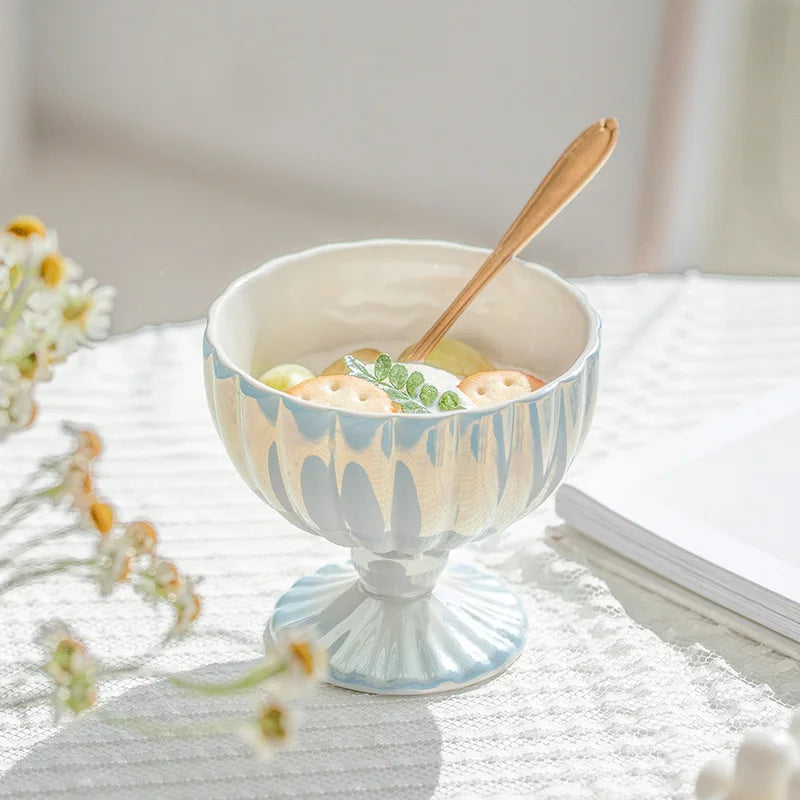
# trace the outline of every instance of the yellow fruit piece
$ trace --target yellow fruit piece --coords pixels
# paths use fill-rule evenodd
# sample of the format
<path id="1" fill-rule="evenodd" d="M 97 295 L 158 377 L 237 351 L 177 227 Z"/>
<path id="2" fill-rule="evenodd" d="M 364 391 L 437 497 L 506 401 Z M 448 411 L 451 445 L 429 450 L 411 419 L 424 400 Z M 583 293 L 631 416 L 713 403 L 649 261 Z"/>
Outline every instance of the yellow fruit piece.
<path id="1" fill-rule="evenodd" d="M 426 364 L 448 371 L 462 378 L 476 373 L 494 370 L 494 366 L 476 349 L 460 341 L 453 339 L 444 339 L 436 346 L 425 360 Z"/>
<path id="2" fill-rule="evenodd" d="M 275 366 L 263 373 L 259 379 L 259 381 L 277 390 L 286 392 L 293 387 L 305 381 L 315 377 L 314 373 L 307 368 L 301 365 L 288 363 Z"/>
<path id="3" fill-rule="evenodd" d="M 365 364 L 369 364 L 374 363 L 378 356 L 381 355 L 381 351 L 371 348 L 361 348 L 348 354 L 356 358 Z M 321 376 L 338 375 L 347 375 L 348 371 L 344 359 L 344 355 L 321 372 Z"/>

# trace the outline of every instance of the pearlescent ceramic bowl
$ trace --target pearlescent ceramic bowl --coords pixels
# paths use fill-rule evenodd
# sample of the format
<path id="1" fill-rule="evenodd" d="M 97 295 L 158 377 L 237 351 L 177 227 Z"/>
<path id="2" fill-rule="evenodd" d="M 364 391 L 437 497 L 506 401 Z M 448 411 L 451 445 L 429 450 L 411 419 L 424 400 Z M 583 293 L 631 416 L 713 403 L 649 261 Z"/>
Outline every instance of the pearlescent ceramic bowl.
<path id="1" fill-rule="evenodd" d="M 354 689 L 387 694 L 425 693 L 462 687 L 501 672 L 519 653 L 526 635 L 526 617 L 518 597 L 500 580 L 466 566 L 446 567 L 450 550 L 500 531 L 539 506 L 557 486 L 583 440 L 591 418 L 596 394 L 599 320 L 580 292 L 546 268 L 514 260 L 482 293 L 449 335 L 479 347 L 496 365 L 521 367 L 550 382 L 529 396 L 491 408 L 429 415 L 382 415 L 325 408 L 273 390 L 252 378 L 277 363 L 297 361 L 318 370 L 343 353 L 369 344 L 395 354 L 420 337 L 484 259 L 488 251 L 437 241 L 378 240 L 325 246 L 275 259 L 234 282 L 210 308 L 204 345 L 205 385 L 210 410 L 232 462 L 253 491 L 295 527 L 351 549 L 351 560 L 300 579 L 278 602 L 266 633 L 292 626 L 313 626 L 329 650 L 332 683 Z"/>

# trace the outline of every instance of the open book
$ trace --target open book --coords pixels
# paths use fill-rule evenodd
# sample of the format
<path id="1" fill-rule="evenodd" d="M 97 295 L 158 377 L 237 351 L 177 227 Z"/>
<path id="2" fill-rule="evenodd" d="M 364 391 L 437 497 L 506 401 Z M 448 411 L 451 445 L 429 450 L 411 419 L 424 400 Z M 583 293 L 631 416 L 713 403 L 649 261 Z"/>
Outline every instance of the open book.
<path id="1" fill-rule="evenodd" d="M 567 481 L 557 493 L 556 508 L 561 517 L 585 537 L 587 556 L 603 565 L 783 651 L 799 655 L 794 643 L 800 643 L 800 396 L 800 383 L 773 393 L 754 397 L 741 407 L 633 457 L 602 464 Z"/>

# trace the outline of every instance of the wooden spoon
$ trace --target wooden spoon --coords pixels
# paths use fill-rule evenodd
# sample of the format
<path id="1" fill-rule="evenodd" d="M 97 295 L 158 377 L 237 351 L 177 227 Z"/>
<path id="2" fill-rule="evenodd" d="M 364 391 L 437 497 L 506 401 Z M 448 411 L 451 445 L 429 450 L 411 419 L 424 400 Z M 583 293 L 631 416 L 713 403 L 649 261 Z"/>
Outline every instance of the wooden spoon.
<path id="1" fill-rule="evenodd" d="M 573 141 L 553 166 L 495 248 L 451 304 L 421 339 L 402 353 L 399 360 L 406 362 L 422 362 L 427 357 L 477 295 L 502 268 L 515 256 L 574 198 L 602 167 L 613 151 L 617 140 L 618 126 L 616 119 L 604 118 L 588 128 Z"/>

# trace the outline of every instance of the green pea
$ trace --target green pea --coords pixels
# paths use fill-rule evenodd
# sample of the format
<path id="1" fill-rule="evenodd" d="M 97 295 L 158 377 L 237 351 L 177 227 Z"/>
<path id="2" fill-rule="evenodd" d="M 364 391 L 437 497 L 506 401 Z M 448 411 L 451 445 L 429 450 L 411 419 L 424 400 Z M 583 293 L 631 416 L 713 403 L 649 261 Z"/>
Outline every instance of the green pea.
<path id="1" fill-rule="evenodd" d="M 445 391 L 439 399 L 438 406 L 441 411 L 448 411 L 458 409 L 460 406 L 460 401 L 458 395 L 452 391 Z"/>
<path id="2" fill-rule="evenodd" d="M 433 386 L 426 383 L 421 387 L 419 395 L 421 402 L 426 405 L 430 405 L 435 401 L 439 394 L 437 389 Z"/>
<path id="3" fill-rule="evenodd" d="M 384 354 L 379 355 L 375 362 L 374 369 L 374 374 L 377 379 L 381 381 L 385 379 L 389 375 L 393 365 L 393 362 L 388 354 L 382 353 Z"/>
<path id="4" fill-rule="evenodd" d="M 407 393 L 412 397 L 416 396 L 420 388 L 424 383 L 424 377 L 421 372 L 415 371 L 411 373 L 406 382 L 405 388 Z"/>
<path id="5" fill-rule="evenodd" d="M 403 364 L 395 364 L 391 369 L 388 380 L 390 384 L 398 390 L 404 388 L 408 375 L 408 370 Z"/>

